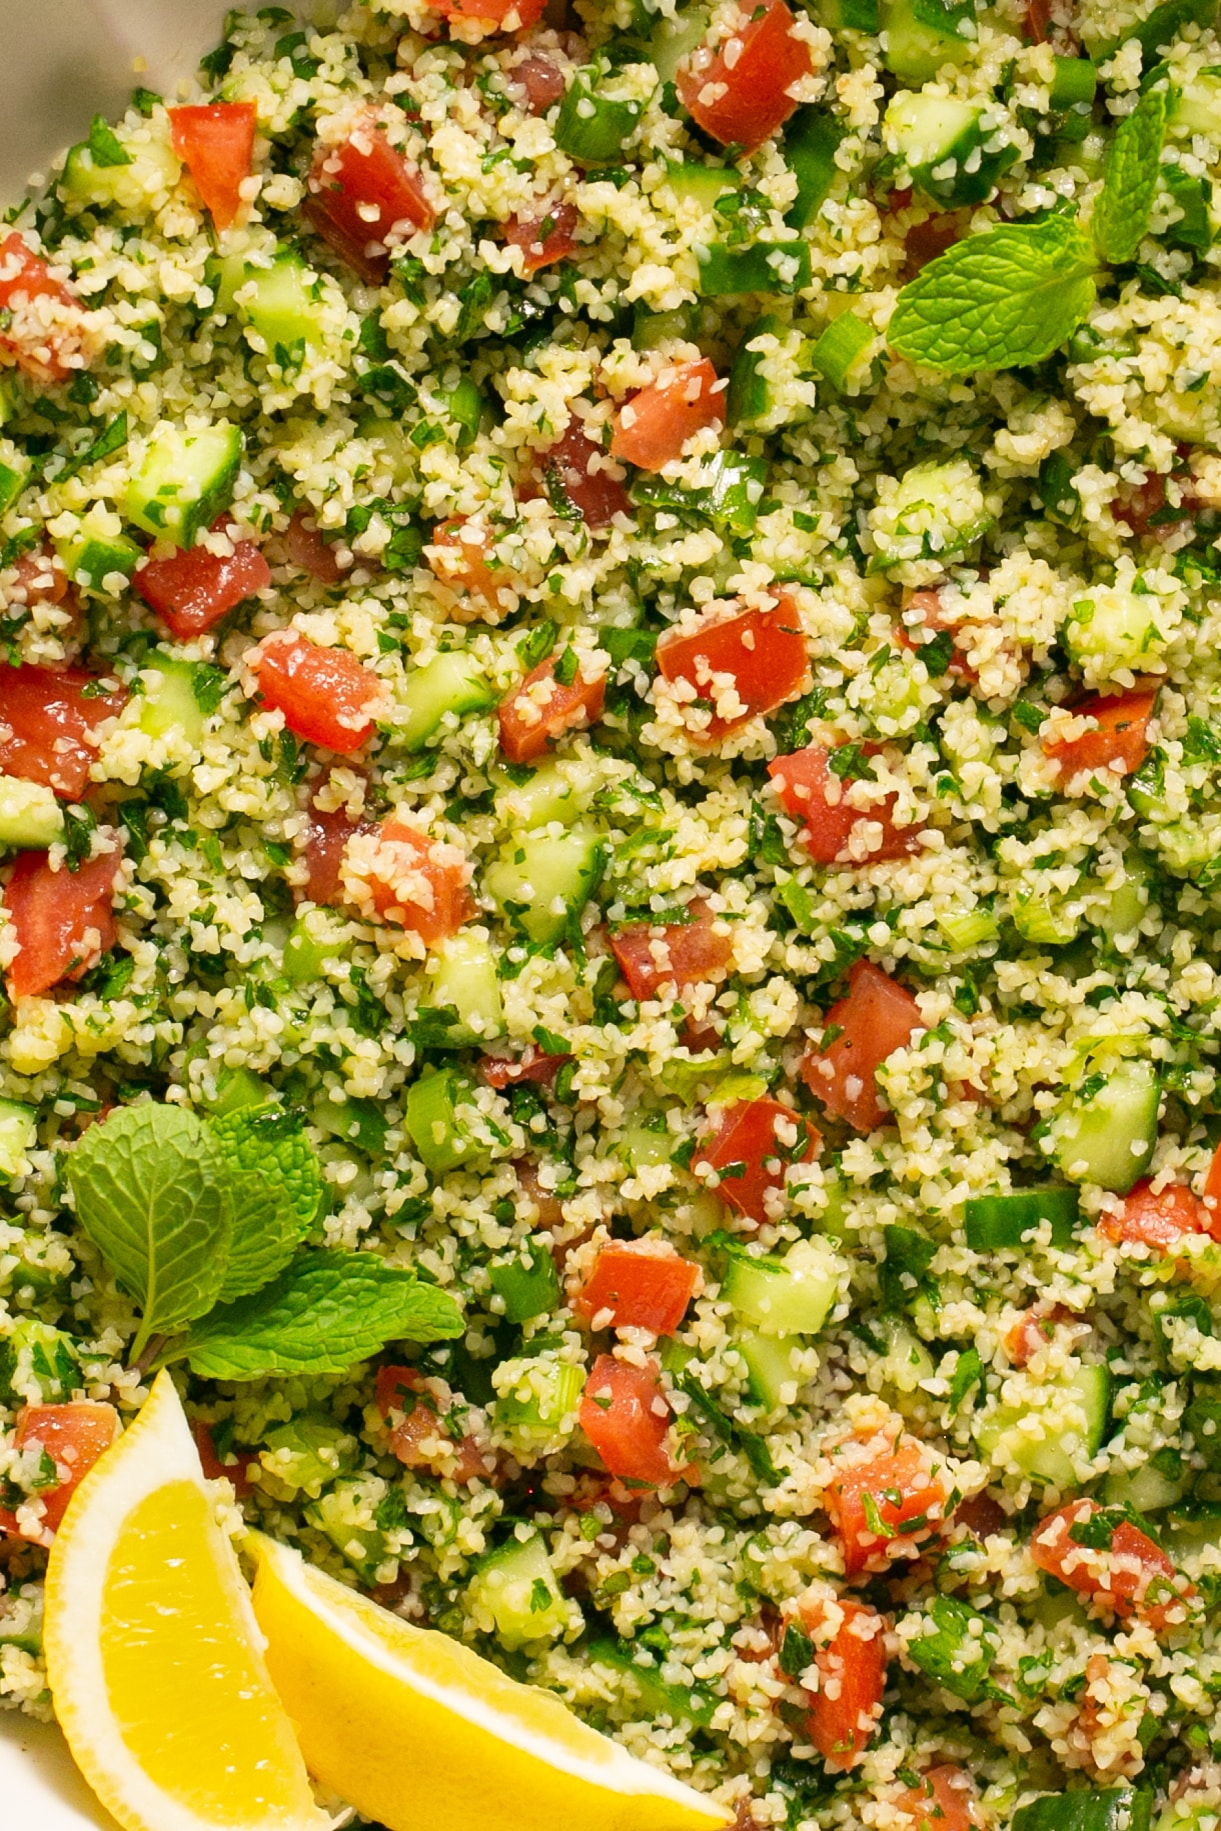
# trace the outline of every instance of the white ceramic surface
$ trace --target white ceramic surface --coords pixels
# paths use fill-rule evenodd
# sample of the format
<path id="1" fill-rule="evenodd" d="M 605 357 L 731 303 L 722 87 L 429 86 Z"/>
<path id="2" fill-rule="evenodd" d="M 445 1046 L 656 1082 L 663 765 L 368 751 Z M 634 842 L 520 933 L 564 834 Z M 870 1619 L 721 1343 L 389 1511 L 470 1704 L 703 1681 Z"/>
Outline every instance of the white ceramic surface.
<path id="1" fill-rule="evenodd" d="M 32 172 L 43 171 L 56 153 L 86 132 L 93 113 L 121 111 L 137 83 L 168 95 L 218 37 L 226 0 L 0 0 L 0 205 L 18 201 Z M 0 1709 L 0 1829 L 12 1831 L 116 1831 L 114 1820 L 98 1806 L 77 1772 L 57 1730 Z"/>

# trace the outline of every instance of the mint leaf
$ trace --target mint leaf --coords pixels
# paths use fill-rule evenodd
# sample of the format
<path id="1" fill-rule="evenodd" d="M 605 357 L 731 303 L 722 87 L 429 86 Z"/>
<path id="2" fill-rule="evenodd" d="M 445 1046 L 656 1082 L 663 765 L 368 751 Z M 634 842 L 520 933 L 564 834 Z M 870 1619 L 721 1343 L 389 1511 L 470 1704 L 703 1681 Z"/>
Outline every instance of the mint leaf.
<path id="1" fill-rule="evenodd" d="M 1061 216 L 1031 225 L 1005 225 L 955 244 L 900 291 L 887 332 L 891 347 L 914 364 L 954 375 L 1037 363 L 1052 353 L 1087 315 L 1095 298 L 1094 277 L 1098 264 L 1090 242 L 1077 225 Z"/>
<path id="2" fill-rule="evenodd" d="M 224 1277 L 232 1225 L 228 1183 L 221 1151 L 206 1126 L 186 1108 L 149 1102 L 120 1109 L 85 1132 L 69 1158 L 66 1172 L 80 1225 L 114 1271 L 121 1286 L 142 1308 L 142 1323 L 131 1352 L 137 1360 L 151 1335 L 178 1329 L 204 1314 L 217 1300 Z"/>
<path id="3" fill-rule="evenodd" d="M 323 1250 L 301 1253 L 271 1286 L 214 1310 L 185 1337 L 170 1344 L 165 1360 L 187 1359 L 197 1375 L 239 1381 L 265 1376 L 337 1372 L 380 1351 L 388 1341 L 453 1339 L 463 1333 L 462 1313 L 453 1298 L 438 1288 L 392 1268 L 374 1254 Z"/>
<path id="4" fill-rule="evenodd" d="M 262 1287 L 285 1267 L 316 1215 L 324 1191 L 319 1163 L 306 1135 L 302 1115 L 274 1104 L 244 1108 L 211 1121 L 211 1132 L 220 1147 L 231 1190 L 233 1225 L 228 1261 L 217 1300 L 224 1304 Z"/>
<path id="5" fill-rule="evenodd" d="M 1102 260 L 1119 265 L 1132 260 L 1147 229 L 1156 190 L 1168 107 L 1168 89 L 1163 83 L 1144 94 L 1135 108 L 1117 127 L 1109 151 L 1102 190 L 1095 203 L 1091 225 L 1095 245 Z"/>

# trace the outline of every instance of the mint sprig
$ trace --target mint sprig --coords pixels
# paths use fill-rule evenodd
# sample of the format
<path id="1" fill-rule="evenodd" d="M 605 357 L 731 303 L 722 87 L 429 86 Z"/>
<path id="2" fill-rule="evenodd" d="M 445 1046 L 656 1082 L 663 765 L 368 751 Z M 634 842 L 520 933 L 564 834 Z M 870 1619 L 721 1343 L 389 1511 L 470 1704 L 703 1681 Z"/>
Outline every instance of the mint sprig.
<path id="1" fill-rule="evenodd" d="M 232 1192 L 233 1226 L 228 1259 L 218 1299 L 225 1304 L 261 1288 L 285 1268 L 317 1213 L 325 1189 L 318 1161 L 306 1135 L 301 1114 L 275 1105 L 244 1108 L 211 1121 L 212 1134 L 222 1149 Z"/>
<path id="2" fill-rule="evenodd" d="M 1144 93 L 1134 110 L 1118 124 L 1109 151 L 1103 185 L 1094 207 L 1091 226 L 1095 246 L 1102 261 L 1120 265 L 1132 260 L 1148 227 L 1157 186 L 1168 108 L 1168 89 L 1164 83 Z"/>

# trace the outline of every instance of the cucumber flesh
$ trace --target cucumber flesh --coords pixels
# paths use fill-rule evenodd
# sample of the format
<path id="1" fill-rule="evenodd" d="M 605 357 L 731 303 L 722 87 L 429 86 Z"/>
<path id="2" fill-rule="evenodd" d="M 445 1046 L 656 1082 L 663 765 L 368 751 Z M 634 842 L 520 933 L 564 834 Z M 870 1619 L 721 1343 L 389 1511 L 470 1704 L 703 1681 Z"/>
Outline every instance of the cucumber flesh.
<path id="1" fill-rule="evenodd" d="M 278 346 L 290 352 L 300 345 L 322 347 L 326 340 L 323 312 L 324 300 L 320 278 L 295 253 L 279 253 L 270 265 L 260 265 L 232 258 L 219 261 L 209 268 L 218 308 L 226 314 L 234 313 L 264 341 L 268 353 L 274 355 Z"/>
<path id="2" fill-rule="evenodd" d="M 1074 1182 L 1091 1182 L 1115 1193 L 1125 1195 L 1149 1168 L 1156 1142 L 1161 1089 L 1158 1074 L 1151 1063 L 1138 1060 L 1123 1061 L 1082 1101 L 1078 1095 L 1053 1121 L 1048 1133 L 1053 1159 L 1062 1173 Z"/>
<path id="3" fill-rule="evenodd" d="M 503 852 L 484 874 L 484 887 L 504 914 L 517 923 L 531 941 L 541 946 L 557 941 L 580 914 L 600 880 L 605 862 L 605 849 L 599 833 L 580 824 L 559 836 L 546 833 L 525 834 L 520 844 Z"/>
<path id="4" fill-rule="evenodd" d="M 974 0 L 881 0 L 881 26 L 885 37 L 884 66 L 903 82 L 922 84 L 932 79 L 944 64 L 961 62 L 968 56 L 974 36 Z"/>
<path id="5" fill-rule="evenodd" d="M 795 1400 L 795 1390 L 802 1382 L 793 1365 L 794 1353 L 804 1345 L 799 1337 L 791 1335 L 768 1335 L 757 1329 L 741 1328 L 734 1333 L 732 1341 L 747 1370 L 746 1392 L 751 1402 L 771 1412 L 781 1409 Z M 790 1398 L 784 1396 L 787 1388 Z"/>
<path id="6" fill-rule="evenodd" d="M 817 1334 L 823 1327 L 840 1294 L 843 1262 L 823 1240 L 799 1241 L 782 1259 L 753 1257 L 736 1251 L 729 1256 L 722 1284 L 722 1293 L 740 1319 L 766 1335 Z"/>
<path id="7" fill-rule="evenodd" d="M 345 959 L 351 952 L 351 942 L 338 938 L 332 913 L 321 907 L 315 907 L 298 915 L 289 934 L 283 953 L 282 970 L 291 983 L 300 984 L 320 977 L 326 960 Z"/>
<path id="8" fill-rule="evenodd" d="M 1107 1478 L 1102 1491 L 1102 1498 L 1106 1506 L 1126 1506 L 1143 1515 L 1155 1513 L 1175 1504 L 1182 1498 L 1186 1484 L 1181 1475 L 1177 1478 L 1157 1466 L 1156 1456 L 1131 1472 L 1112 1471 Z"/>
<path id="9" fill-rule="evenodd" d="M 0 775 L 0 845 L 22 849 L 41 849 L 49 847 L 64 836 L 64 820 L 62 810 L 54 793 L 49 787 L 17 778 Z"/>
<path id="10" fill-rule="evenodd" d="M 465 929 L 434 947 L 429 962 L 436 967 L 429 983 L 428 1001 L 431 1008 L 455 1010 L 458 1019 L 450 1027 L 450 1038 L 456 1043 L 476 1043 L 500 1036 L 504 1029 L 504 1015 L 495 955 L 487 939 L 470 929 Z"/>
<path id="11" fill-rule="evenodd" d="M 26 1161 L 28 1151 L 35 1142 L 37 1123 L 37 1107 L 9 1100 L 0 1100 L 0 1175 L 11 1177 L 20 1174 Z"/>
<path id="12" fill-rule="evenodd" d="M 83 516 L 74 534 L 53 537 L 56 553 L 70 581 L 84 590 L 105 595 L 120 595 L 143 557 L 143 550 L 112 525 L 118 520 L 98 503 Z"/>
<path id="13" fill-rule="evenodd" d="M 1074 1460 L 1080 1453 L 1093 1457 L 1101 1444 L 1109 1411 L 1111 1379 L 1107 1366 L 1099 1364 L 1079 1366 L 1069 1375 L 1038 1388 L 1038 1403 L 1025 1408 L 1001 1404 L 984 1412 L 975 1425 L 975 1439 L 982 1456 L 1001 1468 L 1014 1464 L 1027 1475 L 1065 1491 L 1080 1486 Z"/>
<path id="14" fill-rule="evenodd" d="M 717 200 L 726 193 L 740 189 L 742 177 L 732 168 L 702 165 L 692 161 L 670 161 L 667 165 L 667 184 L 680 201 L 689 201 L 708 214 L 712 213 Z"/>
<path id="15" fill-rule="evenodd" d="M 705 8 L 693 5 L 670 17 L 658 16 L 649 41 L 648 54 L 663 83 L 673 81 L 678 68 L 701 43 L 707 30 L 709 14 Z"/>
<path id="16" fill-rule="evenodd" d="M 170 422 L 162 422 L 155 428 L 143 459 L 129 479 L 124 498 L 125 519 L 147 533 L 173 542 L 178 548 L 191 548 L 198 533 L 210 524 L 231 502 L 245 442 L 239 428 L 223 420 L 199 431 L 189 432 Z"/>
<path id="17" fill-rule="evenodd" d="M 563 1598 L 555 1572 L 541 1538 L 537 1534 L 523 1542 L 515 1539 L 483 1558 L 467 1590 L 467 1605 L 478 1626 L 490 1628 L 504 1647 L 511 1651 L 536 1641 L 555 1638 L 568 1628 L 571 1613 Z"/>
<path id="18" fill-rule="evenodd" d="M 601 785 L 602 777 L 597 765 L 582 757 L 548 759 L 537 766 L 526 781 L 518 783 L 505 778 L 495 789 L 495 804 L 498 817 L 513 832 L 545 826 L 554 820 L 571 827 L 589 807 Z"/>
<path id="19" fill-rule="evenodd" d="M 20 496 L 30 476 L 30 459 L 10 440 L 3 438 L 0 442 L 0 514 L 6 512 Z"/>
<path id="20" fill-rule="evenodd" d="M 157 653 L 151 658 L 149 666 L 141 671 L 140 678 L 144 691 L 139 710 L 139 725 L 149 736 L 158 737 L 177 732 L 192 749 L 198 750 L 203 738 L 204 718 L 195 689 L 195 663 Z"/>
<path id="21" fill-rule="evenodd" d="M 431 661 L 409 673 L 399 697 L 408 717 L 396 727 L 400 741 L 408 751 L 419 749 L 437 735 L 447 714 L 459 717 L 469 712 L 486 710 L 496 703 L 495 695 L 473 660 L 460 651 L 440 653 Z"/>
<path id="22" fill-rule="evenodd" d="M 619 1646 L 609 1641 L 595 1641 L 587 1649 L 589 1664 L 609 1667 L 614 1674 L 618 1693 L 638 1703 L 641 1716 L 652 1720 L 667 1719 L 674 1723 L 689 1722 L 700 1728 L 710 1726 L 715 1710 L 715 1700 L 700 1691 L 673 1684 L 663 1679 L 654 1664 L 647 1663 L 654 1657 L 647 1649 L 635 1649 L 629 1645 Z"/>

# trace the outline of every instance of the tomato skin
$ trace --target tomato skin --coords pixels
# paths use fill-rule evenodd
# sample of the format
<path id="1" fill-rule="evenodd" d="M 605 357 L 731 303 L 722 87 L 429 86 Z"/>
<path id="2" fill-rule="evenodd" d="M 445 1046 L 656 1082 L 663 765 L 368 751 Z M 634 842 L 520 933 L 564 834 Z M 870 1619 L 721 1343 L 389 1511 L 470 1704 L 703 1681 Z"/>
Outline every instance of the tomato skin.
<path id="1" fill-rule="evenodd" d="M 470 871 L 457 847 L 434 840 L 392 815 L 371 831 L 358 834 L 347 843 L 341 870 L 344 898 L 377 919 L 415 934 L 425 949 L 454 934 L 473 912 L 473 903 L 467 887 Z"/>
<path id="2" fill-rule="evenodd" d="M 742 10 L 732 38 L 741 48 L 731 67 L 726 58 L 727 43 L 713 53 L 703 46 L 675 75 L 681 101 L 702 130 L 724 145 L 740 146 L 744 154 L 754 151 L 787 120 L 799 104 L 785 92 L 811 71 L 810 53 L 805 43 L 791 35 L 796 19 L 783 0 L 763 0 L 762 6 Z M 708 86 L 725 89 L 716 99 L 701 100 Z"/>
<path id="3" fill-rule="evenodd" d="M 375 1403 L 384 1420 L 390 1423 L 391 1413 L 402 1413 L 401 1421 L 392 1425 L 388 1448 L 405 1467 L 431 1469 L 465 1485 L 477 1476 L 487 1479 L 488 1473 L 483 1455 L 473 1437 L 467 1436 L 460 1441 L 453 1439 L 439 1412 L 453 1400 L 444 1381 L 426 1379 L 416 1368 L 394 1365 L 379 1368 L 375 1391 Z M 439 1439 L 449 1447 L 427 1449 Z"/>
<path id="4" fill-rule="evenodd" d="M 913 1831 L 974 1831 L 981 1823 L 976 1804 L 976 1798 L 969 1776 L 957 1764 L 945 1763 L 924 1771 L 917 1786 L 910 1788 L 895 1800 L 895 1806 L 913 1821 Z"/>
<path id="5" fill-rule="evenodd" d="M 884 1569 L 895 1557 L 911 1555 L 939 1531 L 946 1495 L 941 1480 L 931 1468 L 924 1447 L 914 1439 L 900 1440 L 894 1449 L 846 1465 L 827 1491 L 824 1503 L 836 1527 L 848 1581 L 870 1571 Z M 876 1532 L 870 1524 L 871 1517 L 890 1532 Z"/>
<path id="6" fill-rule="evenodd" d="M 502 702 L 498 710 L 499 743 L 502 754 L 513 763 L 531 762 L 546 754 L 550 744 L 574 727 L 595 723 L 601 715 L 605 698 L 605 676 L 588 682 L 579 671 L 567 686 L 556 679 L 555 670 L 561 657 L 559 651 L 532 669 Z"/>
<path id="7" fill-rule="evenodd" d="M 332 547 L 322 536 L 315 525 L 309 525 L 303 511 L 297 510 L 290 520 L 285 535 L 285 547 L 290 562 L 305 571 L 318 582 L 328 586 L 338 583 L 342 575 Z"/>
<path id="8" fill-rule="evenodd" d="M 513 216 L 505 223 L 505 239 L 507 243 L 520 249 L 523 254 L 523 273 L 528 276 L 547 266 L 568 258 L 576 251 L 575 230 L 580 217 L 574 205 L 566 202 L 548 204 L 529 216 Z"/>
<path id="9" fill-rule="evenodd" d="M 118 1411 L 111 1404 L 86 1401 L 74 1401 L 60 1404 L 24 1405 L 17 1416 L 13 1445 L 20 1451 L 37 1441 L 56 1464 L 60 1484 L 41 1492 L 44 1510 L 38 1533 L 21 1533 L 14 1513 L 0 1508 L 0 1530 L 48 1547 L 80 1482 L 118 1435 Z"/>
<path id="10" fill-rule="evenodd" d="M 31 251 L 20 233 L 14 230 L 0 238 L 0 310 L 13 314 L 0 334 L 0 362 L 12 362 L 35 381 L 46 384 L 65 380 L 71 372 L 88 367 L 94 353 L 93 341 L 87 331 L 84 309 L 76 295 L 52 276 L 46 262 Z"/>
<path id="11" fill-rule="evenodd" d="M 219 232 L 230 228 L 242 205 L 241 184 L 251 173 L 257 111 L 252 101 L 170 108 L 169 113 L 173 150 L 185 164 Z"/>
<path id="12" fill-rule="evenodd" d="M 231 554 L 221 557 L 202 546 L 176 552 L 165 560 L 147 560 L 135 570 L 133 587 L 173 634 L 185 640 L 206 632 L 240 603 L 271 584 L 271 571 L 259 547 L 248 539 L 231 540 Z"/>
<path id="13" fill-rule="evenodd" d="M 1157 1633 L 1185 1624 L 1198 1593 L 1194 1586 L 1179 1576 L 1171 1559 L 1146 1535 L 1125 1518 L 1114 1527 L 1107 1549 L 1094 1549 L 1074 1542 L 1069 1532 L 1104 1510 L 1094 1500 L 1079 1498 L 1054 1511 L 1038 1524 L 1030 1543 L 1030 1556 L 1037 1567 L 1122 1619 L 1137 1615 Z"/>
<path id="14" fill-rule="evenodd" d="M 575 1058 L 570 1054 L 549 1054 L 540 1052 L 531 1044 L 518 1060 L 503 1057 L 483 1056 L 477 1066 L 477 1072 L 486 1085 L 498 1090 L 526 1082 L 542 1086 L 552 1081 L 561 1068 Z"/>
<path id="15" fill-rule="evenodd" d="M 431 9 L 448 18 L 458 17 L 477 20 L 498 31 L 524 31 L 537 24 L 545 8 L 546 0 L 429 0 Z M 515 21 L 512 25 L 505 23 L 510 17 Z"/>
<path id="16" fill-rule="evenodd" d="M 610 449 L 612 457 L 650 472 L 657 472 L 674 459 L 680 458 L 688 441 L 707 426 L 723 426 L 726 414 L 726 391 L 709 359 L 668 366 L 653 383 L 634 394 L 619 410 Z"/>
<path id="17" fill-rule="evenodd" d="M 1213 1231 L 1208 1209 L 1186 1184 L 1170 1183 L 1154 1194 L 1149 1179 L 1141 1179 L 1124 1198 L 1119 1212 L 1103 1214 L 1099 1220 L 1099 1230 L 1112 1241 L 1144 1244 L 1163 1252 L 1173 1247 L 1187 1234 Z"/>
<path id="18" fill-rule="evenodd" d="M 885 1622 L 875 1610 L 844 1597 L 835 1604 L 842 1618 L 828 1641 L 816 1648 L 814 1663 L 820 1675 L 820 1689 L 810 1694 L 802 1733 L 818 1751 L 830 1772 L 846 1772 L 855 1767 L 878 1726 L 886 1673 Z M 815 1640 L 825 1623 L 825 1607 L 806 1603 L 800 1609 L 803 1627 Z"/>
<path id="19" fill-rule="evenodd" d="M 611 1242 L 601 1249 L 593 1269 L 574 1298 L 572 1307 L 588 1321 L 610 1311 L 612 1320 L 604 1327 L 645 1329 L 656 1335 L 673 1335 L 679 1327 L 699 1281 L 699 1266 L 682 1258 L 674 1249 L 662 1252 L 649 1243 Z"/>
<path id="20" fill-rule="evenodd" d="M 848 993 L 829 1008 L 826 1025 L 840 1032 L 827 1048 L 811 1048 L 802 1062 L 801 1074 L 811 1091 L 827 1110 L 861 1132 L 871 1131 L 891 1116 L 876 1085 L 876 1071 L 895 1050 L 908 1044 L 914 1035 L 926 1027 L 915 998 L 872 963 L 864 960 L 856 962 L 848 975 Z"/>
<path id="21" fill-rule="evenodd" d="M 1125 776 L 1139 769 L 1149 749 L 1147 726 L 1158 696 L 1158 689 L 1154 687 L 1108 696 L 1095 696 L 1072 708 L 1074 716 L 1090 716 L 1097 728 L 1071 740 L 1044 740 L 1042 747 L 1046 757 L 1057 764 L 1062 774 L 1069 778 L 1088 771 L 1107 770 Z"/>
<path id="22" fill-rule="evenodd" d="M 51 788 L 59 798 L 77 802 L 85 791 L 98 748 L 90 739 L 102 723 L 121 712 L 129 696 L 124 688 L 92 696 L 98 678 L 80 667 L 57 670 L 27 665 L 15 667 L 0 665 L 0 772 Z"/>
<path id="23" fill-rule="evenodd" d="M 246 657 L 257 678 L 262 703 L 283 713 L 286 726 L 299 738 L 346 756 L 360 749 L 374 731 L 374 719 L 368 713 L 385 696 L 381 680 L 346 649 L 319 646 L 293 630 L 283 630 L 267 638 Z"/>
<path id="24" fill-rule="evenodd" d="M 823 745 L 813 744 L 800 751 L 776 758 L 768 764 L 768 772 L 786 812 L 795 820 L 805 822 L 804 842 L 814 861 L 825 864 L 844 863 L 857 867 L 906 856 L 919 849 L 918 826 L 896 827 L 892 819 L 895 798 L 892 794 L 865 809 L 853 806 L 848 798 L 849 782 L 839 783 L 830 767 L 832 753 Z M 855 828 L 863 822 L 877 822 L 882 829 L 880 842 L 865 858 L 841 858 Z"/>
<path id="25" fill-rule="evenodd" d="M 541 468 L 580 513 L 587 526 L 594 531 L 604 528 L 619 514 L 632 517 L 632 504 L 622 483 L 604 468 L 609 455 L 584 432 L 580 421 L 573 418 L 559 441 L 538 456 Z"/>
<path id="26" fill-rule="evenodd" d="M 409 224 L 409 233 L 433 228 L 436 216 L 409 161 L 393 146 L 375 120 L 367 119 L 358 125 L 348 140 L 337 146 L 319 145 L 308 180 L 304 211 L 315 232 L 362 278 L 373 285 L 385 280 L 391 259 L 386 239 Z"/>
<path id="27" fill-rule="evenodd" d="M 454 591 L 471 595 L 499 614 L 503 612 L 500 594 L 503 589 L 515 590 L 513 577 L 507 568 L 497 566 L 493 560 L 490 530 L 462 518 L 454 518 L 434 526 L 429 545 L 436 550 L 428 555 L 429 564 L 439 582 Z M 477 607 L 457 609 L 449 613 L 460 621 L 473 620 L 483 614 Z"/>
<path id="28" fill-rule="evenodd" d="M 679 994 L 692 984 L 723 979 L 733 960 L 731 935 L 718 929 L 729 927 L 710 912 L 704 902 L 697 898 L 689 905 L 694 919 L 684 923 L 659 924 L 638 923 L 619 928 L 610 935 L 610 945 L 633 998 L 640 1002 L 657 999 L 664 988 L 672 985 Z"/>
<path id="29" fill-rule="evenodd" d="M 756 716 L 771 712 L 800 693 L 808 677 L 808 655 L 799 617 L 789 600 L 784 598 L 767 611 L 752 609 L 734 617 L 710 623 L 706 629 L 660 642 L 657 648 L 658 669 L 668 682 L 686 682 L 705 700 L 709 694 L 710 675 L 732 675 L 736 693 L 745 710 L 727 719 L 714 710 L 707 724 L 692 732 L 693 741 L 715 743 Z"/>
<path id="30" fill-rule="evenodd" d="M 639 1368 L 608 1355 L 599 1355 L 588 1376 L 579 1410 L 579 1423 L 611 1475 L 650 1486 L 670 1486 L 687 1472 L 673 1466 L 664 1444 L 673 1418 L 659 1384 L 657 1363 L 651 1361 Z"/>
<path id="31" fill-rule="evenodd" d="M 256 1458 L 244 1462 L 240 1459 L 232 1463 L 222 1461 L 217 1451 L 210 1426 L 203 1421 L 193 1420 L 190 1427 L 205 1478 L 209 1480 L 224 1478 L 230 1481 L 239 1500 L 246 1498 L 253 1487 L 248 1473 L 259 1466 Z"/>
<path id="32" fill-rule="evenodd" d="M 767 1195 L 785 1187 L 785 1169 L 790 1162 L 809 1162 L 817 1152 L 820 1135 L 802 1116 L 778 1102 L 767 1097 L 735 1104 L 724 1110 L 716 1130 L 706 1139 L 692 1162 L 695 1169 L 707 1168 L 721 1173 L 716 1192 L 727 1205 L 746 1218 L 762 1225 L 769 1217 Z M 777 1126 L 798 1128 L 796 1142 L 789 1146 L 777 1138 Z M 732 1176 L 724 1173 L 742 1164 L 743 1174 Z"/>
<path id="33" fill-rule="evenodd" d="M 519 61 L 509 73 L 511 81 L 523 91 L 527 111 L 534 115 L 544 114 L 564 96 L 566 83 L 563 71 L 551 58 L 539 53 L 531 53 Z"/>
<path id="34" fill-rule="evenodd" d="M 12 1000 L 43 993 L 65 978 L 80 978 L 115 944 L 117 936 L 112 904 L 114 882 L 121 861 L 118 849 L 82 863 L 74 873 L 63 867 L 53 871 L 44 851 L 19 852 L 2 897 L 20 948 L 6 974 L 6 984 Z"/>

